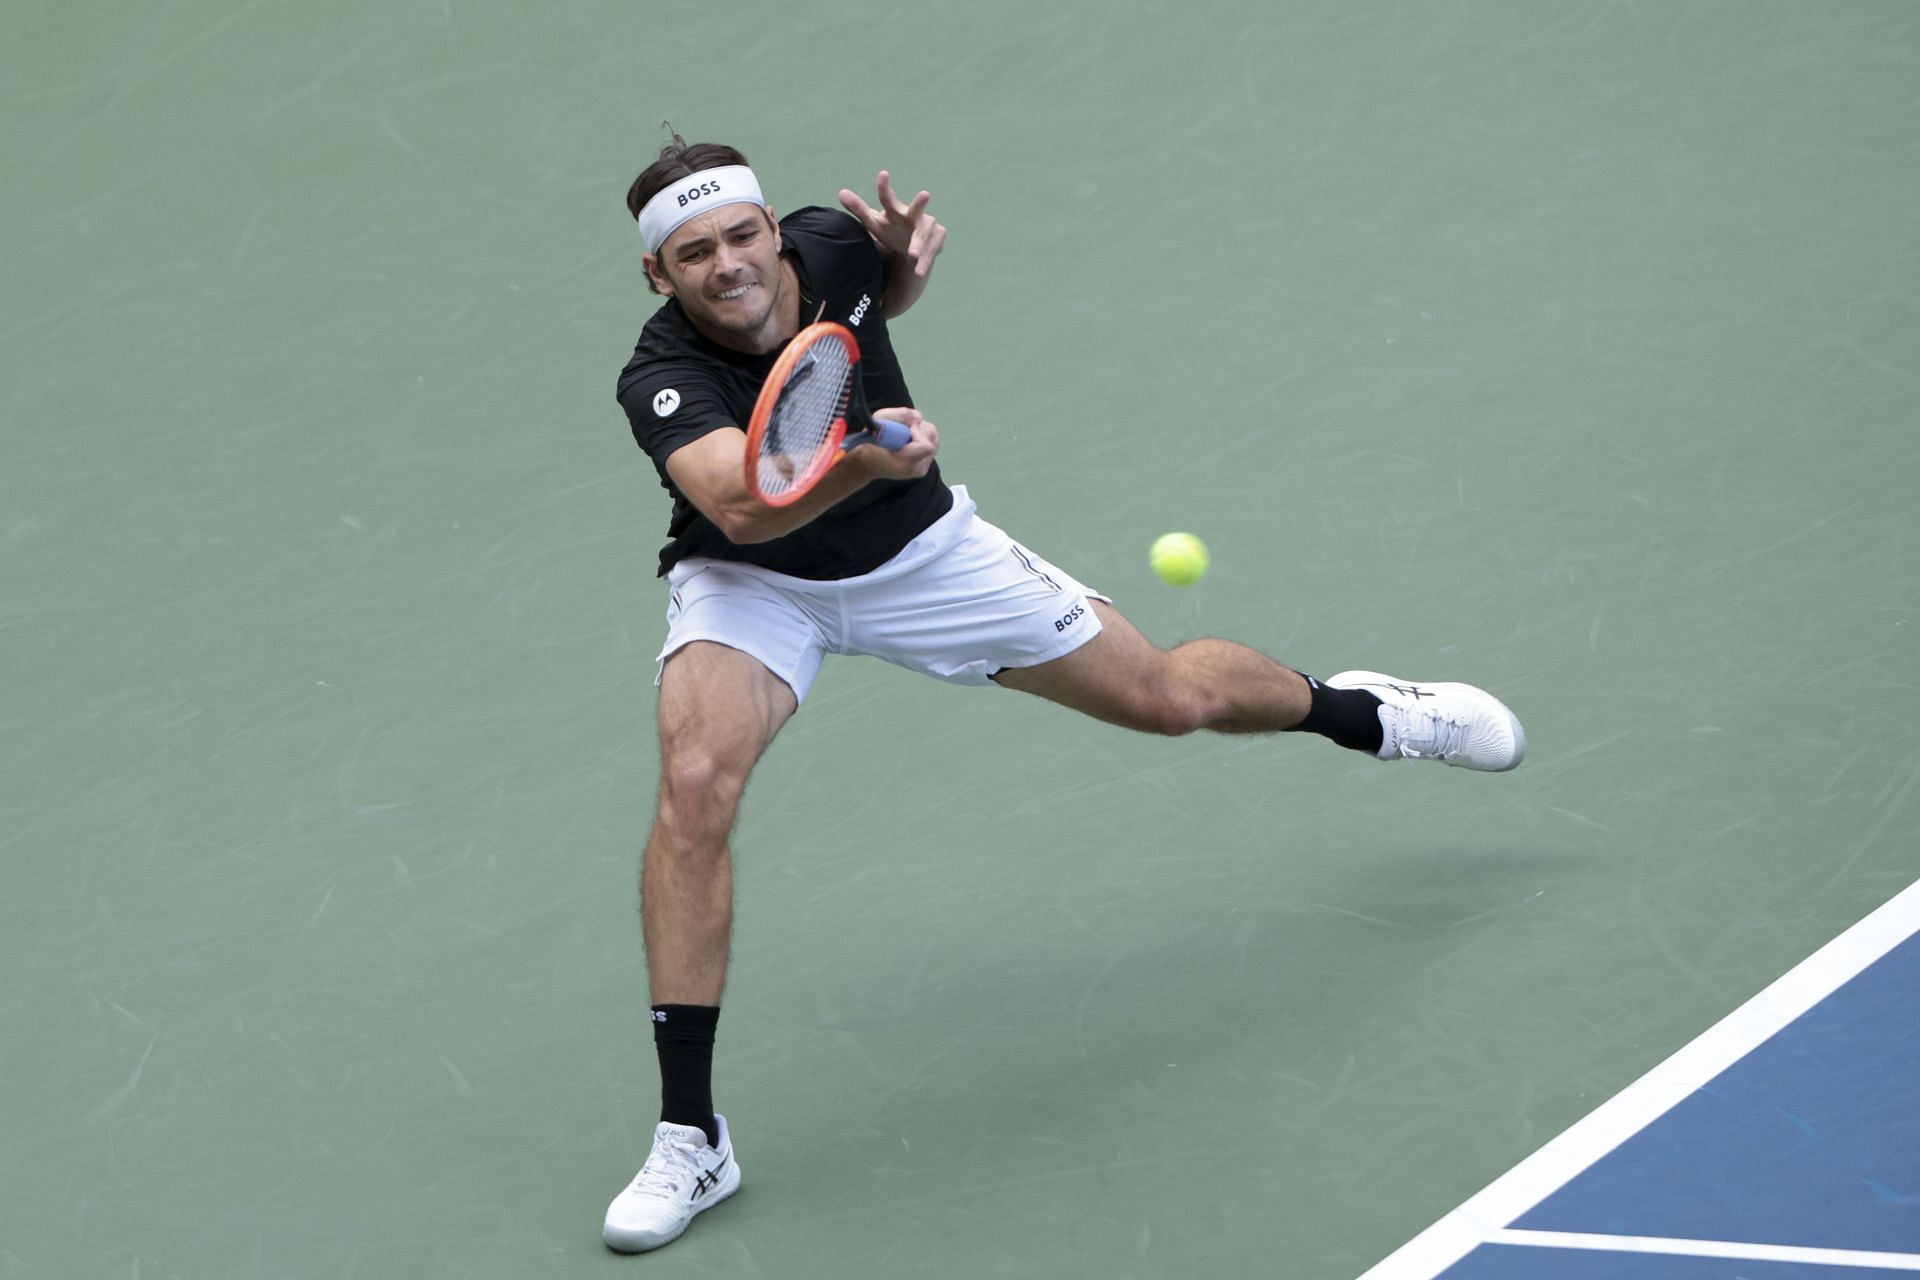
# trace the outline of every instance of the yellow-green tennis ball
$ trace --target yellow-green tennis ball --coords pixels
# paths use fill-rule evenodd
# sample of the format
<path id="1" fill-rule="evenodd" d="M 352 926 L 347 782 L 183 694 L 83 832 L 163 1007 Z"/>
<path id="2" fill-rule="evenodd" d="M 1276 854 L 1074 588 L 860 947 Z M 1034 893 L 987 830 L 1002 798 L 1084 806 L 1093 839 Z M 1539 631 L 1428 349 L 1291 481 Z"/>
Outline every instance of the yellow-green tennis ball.
<path id="1" fill-rule="evenodd" d="M 1181 532 L 1163 534 L 1154 542 L 1150 551 L 1150 564 L 1156 574 L 1169 584 L 1177 586 L 1189 586 L 1199 581 L 1207 572 L 1210 562 L 1208 550 L 1203 542 L 1192 534 Z"/>

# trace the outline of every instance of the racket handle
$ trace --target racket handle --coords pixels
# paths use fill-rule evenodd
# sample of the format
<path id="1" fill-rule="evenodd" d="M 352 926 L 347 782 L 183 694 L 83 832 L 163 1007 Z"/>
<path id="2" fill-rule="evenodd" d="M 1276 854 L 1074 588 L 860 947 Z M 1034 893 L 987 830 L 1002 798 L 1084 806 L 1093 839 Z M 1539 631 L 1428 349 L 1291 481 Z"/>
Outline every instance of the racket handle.
<path id="1" fill-rule="evenodd" d="M 898 451 L 911 441 L 911 430 L 904 424 L 890 420 L 876 419 L 874 423 L 874 443 L 885 450 Z"/>

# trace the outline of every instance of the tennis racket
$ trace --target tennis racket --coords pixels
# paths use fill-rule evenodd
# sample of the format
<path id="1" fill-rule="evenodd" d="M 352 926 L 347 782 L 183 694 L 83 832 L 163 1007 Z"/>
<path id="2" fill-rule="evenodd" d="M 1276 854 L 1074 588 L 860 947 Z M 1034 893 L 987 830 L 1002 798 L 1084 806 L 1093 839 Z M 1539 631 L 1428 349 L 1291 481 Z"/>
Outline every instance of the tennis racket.
<path id="1" fill-rule="evenodd" d="M 745 478 L 748 489 L 772 507 L 795 503 L 823 477 L 846 451 L 868 442 L 896 451 L 911 440 L 910 428 L 899 422 L 874 419 L 868 410 L 858 371 L 859 347 L 852 332 L 838 323 L 826 322 L 806 326 L 787 344 L 759 391 L 750 421 L 745 454 Z"/>

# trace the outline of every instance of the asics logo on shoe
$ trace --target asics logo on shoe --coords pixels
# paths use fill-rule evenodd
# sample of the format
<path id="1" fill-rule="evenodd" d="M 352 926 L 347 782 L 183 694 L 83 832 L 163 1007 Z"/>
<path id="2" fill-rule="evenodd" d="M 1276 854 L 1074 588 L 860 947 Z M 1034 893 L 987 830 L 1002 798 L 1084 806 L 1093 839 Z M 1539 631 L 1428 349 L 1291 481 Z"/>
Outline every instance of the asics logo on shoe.
<path id="1" fill-rule="evenodd" d="M 1423 690 L 1416 686 L 1391 683 L 1385 686 L 1399 693 L 1419 699 L 1435 696 L 1431 691 Z"/>
<path id="2" fill-rule="evenodd" d="M 696 1185 L 691 1197 L 697 1199 L 713 1189 L 717 1184 L 727 1164 L 727 1157 L 723 1157 L 719 1163 L 711 1169 L 698 1175 L 696 1179 Z"/>

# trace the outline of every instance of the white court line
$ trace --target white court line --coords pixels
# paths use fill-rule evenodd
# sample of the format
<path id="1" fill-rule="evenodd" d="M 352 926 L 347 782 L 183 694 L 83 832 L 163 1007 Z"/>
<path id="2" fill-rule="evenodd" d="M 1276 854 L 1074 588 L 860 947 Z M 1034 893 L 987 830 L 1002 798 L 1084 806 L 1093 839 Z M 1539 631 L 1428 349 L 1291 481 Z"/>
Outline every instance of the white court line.
<path id="1" fill-rule="evenodd" d="M 1359 1280 L 1431 1280 L 1740 1059 L 1920 929 L 1920 882 L 1916 882 L 1806 959 L 1715 1025 L 1361 1276 Z"/>
<path id="2" fill-rule="evenodd" d="M 1920 1255 L 1652 1237 L 1622 1236 L 1507 1229 L 1493 1232 L 1485 1243 L 1537 1247 L 1721 1258 L 1748 1261 L 1775 1261 L 1920 1272 Z"/>

